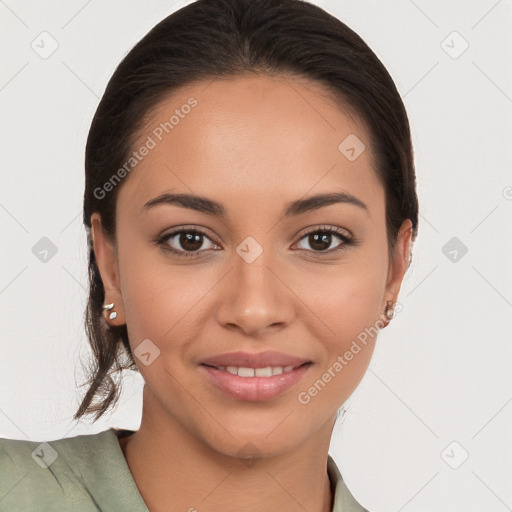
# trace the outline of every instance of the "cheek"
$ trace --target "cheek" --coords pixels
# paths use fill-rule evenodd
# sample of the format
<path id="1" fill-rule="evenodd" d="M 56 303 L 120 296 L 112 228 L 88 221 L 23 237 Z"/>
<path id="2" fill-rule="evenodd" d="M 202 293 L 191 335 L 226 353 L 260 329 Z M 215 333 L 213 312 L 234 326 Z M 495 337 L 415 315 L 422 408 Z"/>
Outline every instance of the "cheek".
<path id="1" fill-rule="evenodd" d="M 356 273 L 339 278 L 336 282 L 331 284 L 327 293 L 318 293 L 310 298 L 317 305 L 315 309 L 321 322 L 315 322 L 323 326 L 315 331 L 321 342 L 326 356 L 324 360 L 325 369 L 331 366 L 335 360 L 346 354 L 345 359 L 350 363 L 342 373 L 356 375 L 365 371 L 372 353 L 378 328 L 379 311 L 382 292 L 375 284 L 375 277 L 369 272 L 362 275 Z"/>
<path id="2" fill-rule="evenodd" d="M 309 315 L 317 318 L 317 327 L 316 331 L 334 343 L 345 342 L 358 334 L 360 330 L 376 322 L 379 318 L 386 277 L 386 262 L 372 256 L 372 251 L 361 252 L 355 252 L 345 259 L 342 264 L 323 268 L 307 273 L 300 282 L 297 295 L 306 298 L 305 303 L 311 306 L 312 313 Z"/>
<path id="3" fill-rule="evenodd" d="M 121 290 L 130 344 L 135 347 L 143 340 L 149 338 L 162 349 L 178 348 L 180 344 L 173 342 L 171 347 L 167 346 L 165 340 L 183 340 L 194 335 L 194 329 L 197 329 L 197 315 L 201 305 L 201 301 L 211 289 L 212 285 L 208 277 L 208 273 L 200 270 L 200 266 L 170 265 L 166 263 L 165 256 L 147 244 L 144 246 L 135 244 L 129 248 L 127 243 L 124 247 L 119 247 Z"/>
<path id="4" fill-rule="evenodd" d="M 315 332 L 316 341 L 321 344 L 323 355 L 316 370 L 301 386 L 297 398 L 299 404 L 308 405 L 307 413 L 321 418 L 324 410 L 336 410 L 350 397 L 364 376 L 370 363 L 379 329 L 374 312 L 381 296 L 370 285 L 366 290 L 360 280 L 352 290 L 347 279 L 343 292 L 336 289 L 337 298 L 332 298 L 325 303 L 324 307 L 319 303 L 320 316 L 325 326 Z"/>
<path id="5" fill-rule="evenodd" d="M 320 343 L 324 355 L 317 371 L 300 389 L 304 394 L 302 403 L 315 402 L 316 406 L 338 407 L 350 396 L 365 374 L 370 362 L 381 323 L 381 306 L 387 272 L 387 259 L 373 256 L 384 254 L 373 250 L 354 251 L 354 256 L 347 257 L 343 265 L 334 268 L 332 272 L 307 279 L 308 287 L 303 286 L 301 293 L 305 296 L 312 310 L 307 316 L 309 324 L 308 329 Z"/>

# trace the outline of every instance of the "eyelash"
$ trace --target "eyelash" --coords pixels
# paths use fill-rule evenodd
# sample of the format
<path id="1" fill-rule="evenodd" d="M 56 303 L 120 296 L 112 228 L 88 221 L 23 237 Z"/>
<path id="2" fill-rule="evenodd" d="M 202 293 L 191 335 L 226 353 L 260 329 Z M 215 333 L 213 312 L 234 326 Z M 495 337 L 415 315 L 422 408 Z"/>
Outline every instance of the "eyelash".
<path id="1" fill-rule="evenodd" d="M 307 232 L 302 235 L 299 242 L 311 234 L 324 233 L 333 234 L 340 238 L 343 243 L 338 246 L 337 248 L 326 251 L 313 251 L 305 249 L 299 249 L 312 253 L 321 257 L 325 254 L 332 254 L 342 250 L 348 246 L 357 246 L 360 242 L 356 237 L 347 237 L 342 230 L 336 227 L 327 227 L 323 226 Z M 168 245 L 168 240 L 182 233 L 191 233 L 201 235 L 205 237 L 217 245 L 205 232 L 195 228 L 183 228 L 164 235 L 158 238 L 155 242 L 164 250 L 172 253 L 180 257 L 199 257 L 202 250 L 198 251 L 179 251 L 173 248 Z"/>

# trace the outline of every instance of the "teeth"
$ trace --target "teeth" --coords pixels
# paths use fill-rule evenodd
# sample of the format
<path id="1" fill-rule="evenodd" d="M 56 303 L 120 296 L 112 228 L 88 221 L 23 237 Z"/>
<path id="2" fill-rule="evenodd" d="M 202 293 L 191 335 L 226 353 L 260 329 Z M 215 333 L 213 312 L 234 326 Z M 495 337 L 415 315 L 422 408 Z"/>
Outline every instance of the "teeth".
<path id="1" fill-rule="evenodd" d="M 264 367 L 266 368 L 261 368 L 255 369 L 255 376 L 260 377 L 268 377 L 272 376 L 272 368 L 270 367 Z"/>
<path id="2" fill-rule="evenodd" d="M 239 369 L 238 367 L 238 376 L 245 377 L 254 377 L 255 375 L 255 369 L 251 368 L 240 367 Z"/>
<path id="3" fill-rule="evenodd" d="M 216 367 L 220 370 L 225 371 L 231 374 L 240 376 L 241 377 L 269 377 L 292 371 L 294 367 L 291 365 L 283 367 L 274 367 L 256 368 L 228 366 L 222 366 Z"/>

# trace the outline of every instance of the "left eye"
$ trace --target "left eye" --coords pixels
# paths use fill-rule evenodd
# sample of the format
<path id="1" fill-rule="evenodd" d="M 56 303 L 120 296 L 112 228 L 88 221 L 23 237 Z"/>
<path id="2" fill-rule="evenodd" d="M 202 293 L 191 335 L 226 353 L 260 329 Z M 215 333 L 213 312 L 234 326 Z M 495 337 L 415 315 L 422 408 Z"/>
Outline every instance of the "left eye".
<path id="1" fill-rule="evenodd" d="M 326 250 L 331 244 L 333 240 L 333 236 L 341 241 L 334 250 L 338 250 L 342 246 L 351 242 L 350 238 L 341 233 L 336 228 L 324 228 L 324 229 L 313 231 L 308 233 L 302 237 L 300 243 L 305 239 L 313 248 L 315 252 L 327 252 Z M 298 248 L 304 248 L 303 246 Z"/>
<path id="2" fill-rule="evenodd" d="M 197 230 L 180 230 L 166 235 L 159 240 L 159 243 L 166 245 L 166 249 L 184 256 L 194 256 L 196 252 L 200 249 L 204 242 L 204 239 L 209 240 L 214 246 L 209 248 L 218 248 L 219 246 L 211 241 L 205 233 Z M 184 249 L 177 248 L 172 246 L 172 241 L 177 242 Z"/>

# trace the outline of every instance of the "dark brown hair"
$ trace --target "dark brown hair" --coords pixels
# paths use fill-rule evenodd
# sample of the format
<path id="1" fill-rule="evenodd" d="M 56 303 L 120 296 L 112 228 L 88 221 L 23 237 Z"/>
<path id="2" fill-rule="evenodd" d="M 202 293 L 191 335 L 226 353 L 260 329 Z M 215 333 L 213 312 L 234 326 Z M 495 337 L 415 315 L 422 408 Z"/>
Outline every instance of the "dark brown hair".
<path id="1" fill-rule="evenodd" d="M 125 163 L 149 113 L 166 97 L 179 88 L 196 81 L 232 77 L 246 73 L 289 74 L 319 82 L 338 99 L 340 106 L 347 106 L 368 129 L 375 169 L 384 186 L 386 199 L 386 223 L 389 252 L 394 249 L 399 228 L 405 219 L 410 219 L 413 226 L 413 241 L 417 237 L 418 210 L 413 155 L 408 118 L 402 101 L 392 79 L 379 59 L 359 36 L 342 22 L 319 7 L 301 0 L 199 0 L 175 12 L 156 25 L 125 57 L 112 75 L 94 116 L 87 140 L 85 159 L 85 185 L 83 219 L 88 234 L 90 295 L 85 315 L 85 324 L 94 358 L 89 364 L 89 387 L 74 418 L 95 413 L 94 422 L 119 400 L 119 389 L 113 377 L 122 369 L 137 369 L 129 345 L 126 327 L 109 327 L 102 316 L 104 290 L 92 247 L 90 231 L 92 213 L 99 212 L 105 233 L 115 241 L 115 220 L 116 198 L 122 183 L 105 192 L 104 186 Z"/>

